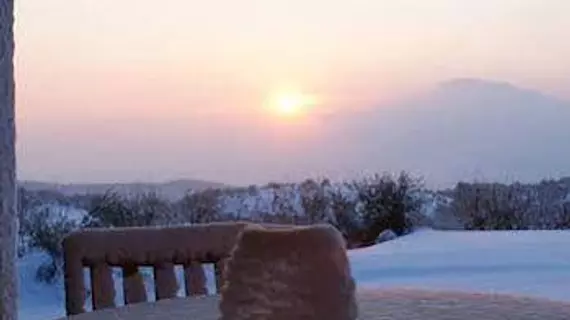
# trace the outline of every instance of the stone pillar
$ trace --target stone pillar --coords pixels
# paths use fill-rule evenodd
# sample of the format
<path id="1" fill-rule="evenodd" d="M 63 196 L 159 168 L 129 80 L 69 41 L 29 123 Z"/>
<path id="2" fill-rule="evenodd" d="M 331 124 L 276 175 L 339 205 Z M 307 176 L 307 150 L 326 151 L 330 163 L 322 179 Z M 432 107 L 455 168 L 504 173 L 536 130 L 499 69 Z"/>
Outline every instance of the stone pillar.
<path id="1" fill-rule="evenodd" d="M 222 320 L 289 320 L 293 319 L 314 320 L 354 320 L 357 316 L 357 308 L 355 296 L 355 284 L 352 277 L 346 251 L 346 245 L 342 236 L 336 229 L 328 225 L 306 227 L 298 227 L 287 229 L 265 229 L 259 226 L 247 227 L 243 232 L 226 266 L 226 280 L 221 292 L 220 312 Z"/>
<path id="2" fill-rule="evenodd" d="M 15 125 L 14 94 L 14 70 L 13 61 L 14 45 L 13 24 L 14 20 L 13 13 L 13 0 L 0 0 L 0 320 L 17 320 L 17 301 L 18 297 L 17 286 L 16 261 L 17 257 L 16 252 L 18 228 L 17 213 L 15 161 Z"/>

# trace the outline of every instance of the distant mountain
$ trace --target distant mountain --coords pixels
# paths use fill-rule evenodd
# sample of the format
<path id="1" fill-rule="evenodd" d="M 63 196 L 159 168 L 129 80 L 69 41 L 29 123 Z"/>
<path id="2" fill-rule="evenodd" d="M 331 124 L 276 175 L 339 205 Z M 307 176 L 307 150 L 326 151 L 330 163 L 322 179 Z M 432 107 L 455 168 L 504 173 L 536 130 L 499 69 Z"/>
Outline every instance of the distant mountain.
<path id="1" fill-rule="evenodd" d="M 165 197 L 172 199 L 180 198 L 190 190 L 202 190 L 210 188 L 222 188 L 227 186 L 223 184 L 199 180 L 176 180 L 163 183 L 95 183 L 62 184 L 33 181 L 21 181 L 20 185 L 26 189 L 32 191 L 40 191 L 44 190 L 51 191 L 57 191 L 67 195 L 90 194 L 100 194 L 110 190 L 123 194 L 130 194 L 146 192 L 155 192 Z"/>
<path id="2" fill-rule="evenodd" d="M 570 103 L 535 91 L 518 88 L 510 84 L 476 79 L 458 79 L 443 83 L 428 93 L 400 105 L 380 106 L 371 111 L 349 114 L 340 119 L 333 119 L 330 125 L 336 132 L 328 137 L 331 148 L 341 149 L 344 154 L 333 154 L 334 149 L 327 156 L 336 156 L 352 166 L 374 171 L 406 169 L 424 175 L 428 181 L 440 186 L 449 186 L 460 180 L 491 180 L 505 182 L 514 180 L 535 181 L 544 178 L 570 176 Z"/>

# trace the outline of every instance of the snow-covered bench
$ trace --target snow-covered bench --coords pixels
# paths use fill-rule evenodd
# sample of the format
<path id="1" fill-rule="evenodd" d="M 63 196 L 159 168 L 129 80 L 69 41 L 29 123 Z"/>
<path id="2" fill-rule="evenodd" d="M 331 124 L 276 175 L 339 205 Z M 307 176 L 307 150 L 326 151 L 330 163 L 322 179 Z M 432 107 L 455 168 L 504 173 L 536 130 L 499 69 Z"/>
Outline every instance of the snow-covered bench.
<path id="1" fill-rule="evenodd" d="M 570 320 L 570 305 L 562 303 L 528 298 L 502 295 L 478 294 L 455 292 L 438 292 L 407 290 L 389 290 L 361 292 L 357 294 L 359 320 L 510 320 Z M 177 320 L 181 319 L 200 320 L 220 320 L 220 314 L 218 306 L 220 302 L 220 296 L 205 296 L 188 299 L 180 299 L 164 300 L 153 303 L 146 303 L 86 313 L 68 320 Z"/>
<path id="2" fill-rule="evenodd" d="M 82 274 L 84 265 L 92 269 L 93 302 L 95 309 L 106 309 L 83 314 L 77 320 L 100 319 L 150 319 L 178 319 L 190 317 L 197 320 L 247 319 L 251 312 L 266 312 L 284 307 L 296 312 L 316 307 L 319 312 L 344 315 L 336 318 L 326 315 L 327 319 L 353 320 L 356 316 L 355 310 L 358 305 L 358 319 L 368 320 L 381 319 L 401 320 L 426 319 L 444 320 L 457 319 L 507 319 L 520 320 L 549 319 L 556 320 L 570 319 L 570 304 L 528 298 L 497 295 L 404 290 L 364 291 L 355 295 L 344 248 L 329 231 L 331 241 L 314 238 L 312 234 L 299 235 L 289 231 L 264 233 L 264 228 L 232 223 L 176 228 L 139 228 L 83 231 L 72 235 L 65 240 L 66 258 L 66 281 L 68 314 L 83 313 L 85 285 Z M 109 266 L 120 266 L 128 270 L 133 263 L 154 266 L 158 302 L 135 304 L 146 300 L 141 278 L 128 273 L 124 280 L 126 307 L 114 308 L 114 291 Z M 185 282 L 188 295 L 200 295 L 205 285 L 203 269 L 195 265 L 196 262 L 218 264 L 218 281 L 222 295 L 194 297 L 185 299 L 175 298 L 177 286 L 172 264 L 183 264 L 187 270 Z M 239 234 L 253 234 L 247 242 Z M 227 265 L 225 277 L 221 278 L 221 270 Z M 282 312 L 280 317 L 270 319 L 290 319 Z M 245 312 L 245 317 L 235 317 Z"/>
<path id="3" fill-rule="evenodd" d="M 115 307 L 115 287 L 113 282 L 112 267 L 122 268 L 124 304 L 142 303 L 148 300 L 143 278 L 139 271 L 139 267 L 153 267 L 156 300 L 170 299 L 177 296 L 178 288 L 174 266 L 181 265 L 184 269 L 184 288 L 188 297 L 207 294 L 206 281 L 203 264 L 214 264 L 216 287 L 219 291 L 223 281 L 221 276 L 224 261 L 229 255 L 236 242 L 237 235 L 249 223 L 235 222 L 192 225 L 188 226 L 93 229 L 88 229 L 75 232 L 66 237 L 63 242 L 64 254 L 64 267 L 66 302 L 66 314 L 71 315 L 85 313 L 86 287 L 84 269 L 88 268 L 90 272 L 91 296 L 93 309 L 97 310 Z M 291 226 L 274 224 L 262 224 L 267 228 L 286 228 Z"/>

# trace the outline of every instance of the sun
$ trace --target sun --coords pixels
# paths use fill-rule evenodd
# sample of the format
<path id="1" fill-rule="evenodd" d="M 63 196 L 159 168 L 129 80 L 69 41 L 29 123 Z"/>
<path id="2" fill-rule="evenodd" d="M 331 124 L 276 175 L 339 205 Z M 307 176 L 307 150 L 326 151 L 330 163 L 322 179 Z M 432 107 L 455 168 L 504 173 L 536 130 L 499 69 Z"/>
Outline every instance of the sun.
<path id="1" fill-rule="evenodd" d="M 299 91 L 283 91 L 274 95 L 270 102 L 270 106 L 271 110 L 281 116 L 289 117 L 293 117 L 302 115 L 307 113 L 314 104 L 314 98 L 307 94 L 303 93 Z"/>
<path id="2" fill-rule="evenodd" d="M 293 114 L 301 112 L 306 105 L 304 101 L 304 97 L 298 94 L 285 94 L 276 98 L 276 107 L 277 111 L 283 114 Z"/>

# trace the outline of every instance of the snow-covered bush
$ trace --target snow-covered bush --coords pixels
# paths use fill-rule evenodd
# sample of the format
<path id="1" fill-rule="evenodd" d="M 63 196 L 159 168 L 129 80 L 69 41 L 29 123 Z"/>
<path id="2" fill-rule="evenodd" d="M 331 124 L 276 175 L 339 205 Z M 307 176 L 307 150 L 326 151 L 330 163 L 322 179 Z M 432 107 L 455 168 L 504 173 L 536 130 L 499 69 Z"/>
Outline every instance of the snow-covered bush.
<path id="1" fill-rule="evenodd" d="M 108 192 L 102 195 L 96 196 L 92 199 L 89 209 L 89 220 L 84 224 L 89 227 L 124 227 L 147 226 L 159 224 L 169 224 L 168 222 L 172 220 L 173 212 L 171 204 L 154 193 L 145 193 L 128 196 L 121 195 L 113 192 Z"/>
<path id="2" fill-rule="evenodd" d="M 376 238 L 375 243 L 378 244 L 396 239 L 398 236 L 397 234 L 390 229 L 387 229 L 380 233 L 380 235 Z"/>
<path id="3" fill-rule="evenodd" d="M 311 179 L 309 179 L 299 185 L 299 191 L 300 199 L 303 210 L 303 214 L 307 223 L 311 224 L 325 222 L 329 222 L 331 219 L 330 207 L 331 201 L 328 190 L 330 189 L 331 185 L 330 181 L 325 179 L 319 182 Z"/>
<path id="4" fill-rule="evenodd" d="M 26 218 L 21 223 L 21 235 L 28 249 L 42 251 L 48 255 L 49 260 L 39 267 L 37 274 L 38 281 L 51 282 L 61 275 L 63 259 L 62 241 L 66 235 L 82 227 L 82 222 L 87 214 L 81 210 L 66 206 L 54 204 L 49 204 L 36 207 L 26 214 Z"/>
<path id="5" fill-rule="evenodd" d="M 182 223 L 206 223 L 221 220 L 221 202 L 222 190 L 218 189 L 209 189 L 199 192 L 191 192 L 185 195 L 181 200 L 177 201 L 174 205 L 176 212 L 176 219 Z"/>
<path id="6" fill-rule="evenodd" d="M 557 181 L 546 181 L 536 184 L 527 184 L 515 183 L 511 184 L 487 183 L 459 183 L 451 193 L 452 202 L 450 208 L 453 214 L 460 219 L 466 230 L 512 230 L 535 229 L 565 229 L 570 228 L 570 206 L 566 200 L 570 192 L 570 184 L 561 179 Z"/>
<path id="7" fill-rule="evenodd" d="M 60 274 L 62 261 L 61 240 L 70 232 L 85 227 L 122 227 L 164 225 L 175 225 L 233 220 L 295 224 L 330 223 L 341 231 L 351 247 L 371 244 L 384 229 L 392 229 L 399 235 L 406 233 L 420 220 L 416 218 L 418 199 L 414 195 L 419 184 L 406 173 L 399 176 L 377 176 L 357 182 L 332 182 L 326 179 L 318 180 L 309 179 L 299 183 L 274 183 L 263 186 L 243 188 L 211 189 L 188 193 L 181 199 L 173 202 L 159 196 L 155 193 L 147 193 L 127 195 L 112 191 L 101 195 L 85 195 L 80 198 L 64 196 L 60 194 L 42 193 L 41 197 L 35 197 L 33 193 L 21 193 L 21 208 L 26 208 L 21 219 L 21 230 L 22 248 L 31 248 L 45 252 L 52 259 L 37 272 L 40 278 L 47 281 L 55 278 Z M 83 207 L 84 211 L 72 210 L 72 206 Z M 71 218 L 71 212 L 83 212 Z"/>
<path id="8" fill-rule="evenodd" d="M 419 211 L 421 207 L 421 198 L 415 195 L 420 190 L 421 184 L 420 180 L 412 177 L 408 173 L 402 172 L 397 178 L 387 174 L 381 175 L 377 175 L 359 182 L 355 184 L 358 196 L 358 203 L 357 210 L 359 211 L 363 221 L 362 243 L 369 244 L 373 243 L 381 232 L 388 229 L 392 230 L 399 236 L 410 232 L 414 227 L 410 215 Z"/>
<path id="9" fill-rule="evenodd" d="M 362 219 L 356 209 L 357 203 L 357 195 L 351 184 L 342 184 L 331 188 L 329 192 L 330 200 L 330 207 L 332 216 L 330 222 L 334 226 L 342 233 L 347 241 L 349 246 L 357 246 L 360 242 L 361 234 L 360 234 L 363 227 Z"/>

